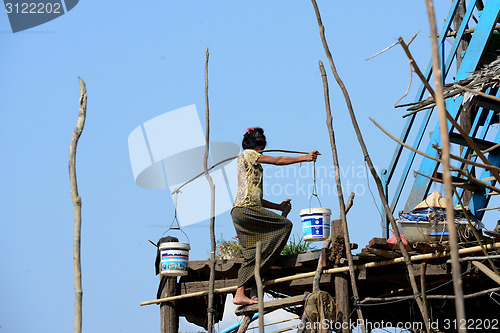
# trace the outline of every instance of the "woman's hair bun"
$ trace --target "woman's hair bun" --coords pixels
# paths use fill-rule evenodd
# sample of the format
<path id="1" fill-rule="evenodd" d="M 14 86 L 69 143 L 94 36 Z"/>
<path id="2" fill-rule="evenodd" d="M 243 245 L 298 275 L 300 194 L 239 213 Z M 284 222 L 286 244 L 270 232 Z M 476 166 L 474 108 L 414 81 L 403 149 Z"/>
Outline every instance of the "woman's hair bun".
<path id="1" fill-rule="evenodd" d="M 243 137 L 242 145 L 243 149 L 252 149 L 258 146 L 266 146 L 267 142 L 264 134 L 264 130 L 262 128 L 258 127 L 253 127 L 255 128 L 248 128 L 246 132 Z"/>

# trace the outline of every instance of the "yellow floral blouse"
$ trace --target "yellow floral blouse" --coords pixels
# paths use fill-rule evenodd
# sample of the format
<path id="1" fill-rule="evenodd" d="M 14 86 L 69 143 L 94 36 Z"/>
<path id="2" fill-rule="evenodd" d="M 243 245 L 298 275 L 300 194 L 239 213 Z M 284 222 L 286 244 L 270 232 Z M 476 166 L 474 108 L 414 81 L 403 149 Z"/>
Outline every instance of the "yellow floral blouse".
<path id="1" fill-rule="evenodd" d="M 263 170 L 262 166 L 257 161 L 261 154 L 251 149 L 247 149 L 242 152 L 238 158 L 237 174 L 238 180 L 238 190 L 233 207 L 242 207 L 255 205 L 262 206 L 263 192 L 262 188 Z"/>

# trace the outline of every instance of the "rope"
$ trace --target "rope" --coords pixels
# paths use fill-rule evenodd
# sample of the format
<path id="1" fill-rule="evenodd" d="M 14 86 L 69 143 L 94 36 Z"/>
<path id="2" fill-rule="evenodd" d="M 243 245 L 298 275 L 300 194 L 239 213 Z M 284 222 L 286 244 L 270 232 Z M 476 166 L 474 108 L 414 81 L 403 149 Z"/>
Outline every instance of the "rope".
<path id="1" fill-rule="evenodd" d="M 174 217 L 169 228 L 161 235 L 164 236 L 168 231 L 173 230 L 178 230 L 182 232 L 186 237 L 188 239 L 188 243 L 190 243 L 190 241 L 188 235 L 181 229 L 177 215 L 177 208 L 178 196 L 178 192 L 175 192 L 174 195 Z M 174 226 L 174 223 L 176 223 L 176 226 Z"/>

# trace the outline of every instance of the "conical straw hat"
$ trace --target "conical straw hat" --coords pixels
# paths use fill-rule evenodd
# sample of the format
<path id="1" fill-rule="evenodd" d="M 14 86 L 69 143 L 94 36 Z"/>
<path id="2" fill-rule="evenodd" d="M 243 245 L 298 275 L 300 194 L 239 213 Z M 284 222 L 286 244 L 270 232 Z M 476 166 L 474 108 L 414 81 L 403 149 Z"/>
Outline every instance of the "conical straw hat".
<path id="1" fill-rule="evenodd" d="M 432 207 L 441 208 L 445 208 L 446 206 L 446 201 L 444 197 L 438 192 L 435 189 L 435 191 L 414 208 L 415 209 Z"/>

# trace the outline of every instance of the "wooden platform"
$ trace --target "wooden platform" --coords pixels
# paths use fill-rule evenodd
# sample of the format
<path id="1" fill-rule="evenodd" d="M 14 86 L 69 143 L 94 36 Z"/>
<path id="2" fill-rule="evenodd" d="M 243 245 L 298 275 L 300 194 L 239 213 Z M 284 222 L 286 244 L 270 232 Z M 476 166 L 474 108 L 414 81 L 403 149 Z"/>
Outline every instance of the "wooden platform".
<path id="1" fill-rule="evenodd" d="M 361 299 L 369 298 L 398 297 L 399 301 L 395 303 L 391 302 L 377 306 L 363 306 L 363 312 L 366 320 L 374 321 L 411 322 L 419 315 L 412 310 L 413 299 L 408 298 L 412 293 L 408 280 L 407 271 L 404 264 L 385 266 L 366 269 L 355 272 Z M 421 275 L 425 273 L 426 289 L 428 295 L 453 295 L 451 267 L 446 258 L 428 260 L 423 273 L 420 261 L 412 264 L 418 284 Z M 274 269 L 265 273 L 264 280 L 315 271 L 320 254 L 318 250 L 297 255 L 282 256 L 275 262 L 279 269 Z M 276 304 L 289 301 L 299 306 L 293 308 L 296 314 L 301 312 L 300 305 L 305 294 L 312 291 L 313 276 L 266 286 L 264 291 L 278 298 Z M 397 244 L 389 244 L 384 238 L 373 238 L 366 247 L 353 256 L 355 265 L 376 261 L 383 261 L 402 256 Z M 179 284 L 179 294 L 183 294 L 208 290 L 209 261 L 190 261 L 189 266 L 189 274 L 180 278 Z M 468 261 L 463 261 L 461 270 L 465 295 L 475 293 L 486 289 L 498 287 L 493 281 L 480 272 Z M 215 289 L 237 286 L 237 273 L 243 259 L 217 261 Z M 485 306 L 477 306 L 491 301 L 487 294 L 480 297 L 467 299 L 465 304 L 468 318 L 494 319 L 498 317 L 497 305 Z M 454 305 L 453 298 L 448 296 L 441 299 L 435 296 L 428 300 L 430 307 L 434 309 L 433 318 L 439 320 L 454 318 Z M 446 244 L 418 244 L 406 247 L 410 255 L 429 253 L 446 250 Z M 323 274 L 320 280 L 320 289 L 335 296 L 335 274 Z M 205 297 L 196 297 L 177 301 L 182 309 L 192 309 L 192 304 L 205 302 Z M 238 315 L 257 310 L 249 306 L 237 311 Z M 334 267 L 334 262 L 325 259 L 325 268 Z M 472 242 L 459 244 L 461 248 L 478 245 Z M 483 237 L 484 243 L 493 243 L 495 238 Z M 342 258 L 338 267 L 347 265 L 346 260 Z M 206 312 L 200 312 L 200 317 L 206 317 Z M 496 259 L 496 266 L 500 266 L 500 260 Z M 355 320 L 355 311 L 350 319 Z"/>

